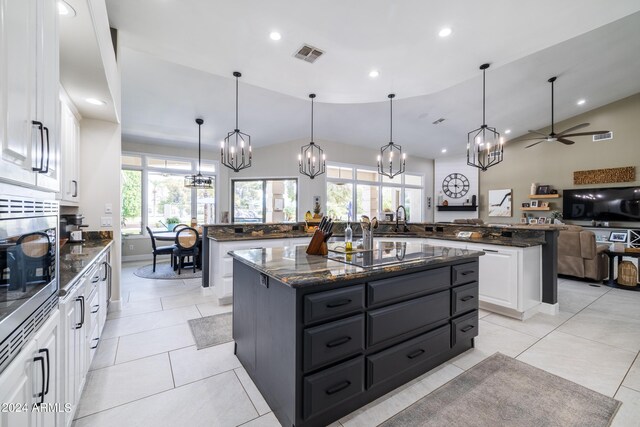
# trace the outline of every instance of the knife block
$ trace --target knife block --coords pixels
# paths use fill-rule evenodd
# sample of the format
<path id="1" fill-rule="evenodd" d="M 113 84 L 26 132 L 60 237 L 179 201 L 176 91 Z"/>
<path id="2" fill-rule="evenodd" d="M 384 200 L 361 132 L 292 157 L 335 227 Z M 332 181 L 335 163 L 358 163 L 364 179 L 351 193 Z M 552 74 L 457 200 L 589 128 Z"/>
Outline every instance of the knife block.
<path id="1" fill-rule="evenodd" d="M 316 230 L 307 248 L 306 253 L 309 255 L 320 255 L 325 256 L 328 254 L 328 250 L 327 245 L 325 241 L 325 235 L 321 230 Z"/>

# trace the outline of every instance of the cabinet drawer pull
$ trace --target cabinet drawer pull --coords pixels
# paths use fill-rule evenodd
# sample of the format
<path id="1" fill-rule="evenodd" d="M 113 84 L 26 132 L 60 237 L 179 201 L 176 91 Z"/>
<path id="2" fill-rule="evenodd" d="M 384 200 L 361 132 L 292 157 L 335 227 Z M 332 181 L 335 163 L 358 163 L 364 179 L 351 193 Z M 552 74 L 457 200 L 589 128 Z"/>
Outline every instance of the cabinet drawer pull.
<path id="1" fill-rule="evenodd" d="M 95 341 L 95 345 L 90 347 L 90 349 L 96 349 L 98 346 L 99 338 L 95 338 L 91 341 Z"/>
<path id="2" fill-rule="evenodd" d="M 351 338 L 350 336 L 344 336 L 346 337 L 339 338 L 337 339 L 327 343 L 326 346 L 326 347 L 331 348 L 339 346 L 348 342 L 352 339 Z"/>
<path id="3" fill-rule="evenodd" d="M 461 332 L 465 333 L 469 331 L 474 328 L 474 325 L 469 325 L 461 329 Z"/>
<path id="4" fill-rule="evenodd" d="M 464 276 L 475 273 L 475 270 L 466 270 L 468 271 L 464 271 L 460 273 L 463 277 Z"/>
<path id="5" fill-rule="evenodd" d="M 350 304 L 353 301 L 350 299 L 344 299 L 336 302 L 328 303 L 326 305 L 327 308 L 335 308 Z"/>
<path id="6" fill-rule="evenodd" d="M 461 301 L 465 302 L 474 298 L 474 296 L 470 295 L 466 296 L 465 296 L 460 299 Z"/>
<path id="7" fill-rule="evenodd" d="M 425 350 L 421 349 L 419 349 L 415 351 L 407 355 L 407 356 L 409 359 L 413 359 L 425 353 Z"/>
<path id="8" fill-rule="evenodd" d="M 326 390 L 326 395 L 331 395 L 339 392 L 347 388 L 351 385 L 351 381 L 345 381 L 337 385 Z"/>
<path id="9" fill-rule="evenodd" d="M 94 314 L 98 312 L 99 310 L 100 305 L 99 307 L 99 305 L 95 305 L 93 306 L 95 310 L 90 312 L 92 313 L 93 314 Z"/>
<path id="10" fill-rule="evenodd" d="M 482 251 L 489 252 L 497 253 L 499 252 L 498 250 L 490 249 L 483 248 Z"/>

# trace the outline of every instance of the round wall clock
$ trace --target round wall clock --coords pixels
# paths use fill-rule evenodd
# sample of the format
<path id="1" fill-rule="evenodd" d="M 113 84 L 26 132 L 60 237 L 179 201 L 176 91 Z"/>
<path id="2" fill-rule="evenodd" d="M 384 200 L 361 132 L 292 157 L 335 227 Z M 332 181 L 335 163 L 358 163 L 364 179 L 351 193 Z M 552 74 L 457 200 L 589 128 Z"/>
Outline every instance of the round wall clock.
<path id="1" fill-rule="evenodd" d="M 470 187 L 468 178 L 462 174 L 458 173 L 451 173 L 445 177 L 442 183 L 442 189 L 446 195 L 452 198 L 460 198 L 464 196 L 468 193 Z"/>

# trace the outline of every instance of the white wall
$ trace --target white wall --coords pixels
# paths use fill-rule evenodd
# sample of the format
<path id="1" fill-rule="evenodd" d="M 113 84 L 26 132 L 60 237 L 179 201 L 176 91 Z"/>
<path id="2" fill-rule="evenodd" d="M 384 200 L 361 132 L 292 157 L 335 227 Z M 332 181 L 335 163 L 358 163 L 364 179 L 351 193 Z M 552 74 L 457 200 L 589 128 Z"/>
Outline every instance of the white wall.
<path id="1" fill-rule="evenodd" d="M 85 223 L 89 225 L 88 230 L 109 230 L 113 231 L 114 244 L 112 250 L 113 286 L 112 291 L 112 301 L 120 300 L 121 218 L 120 176 L 121 158 L 121 129 L 120 124 L 98 120 L 83 119 L 80 125 L 81 129 L 80 170 L 80 202 L 78 211 L 85 216 Z M 101 217 L 112 216 L 112 227 L 101 227 Z M 105 214 L 104 210 L 107 203 L 112 205 L 113 214 Z"/>
<path id="2" fill-rule="evenodd" d="M 480 204 L 479 193 L 479 170 L 473 166 L 468 166 L 466 157 L 458 157 L 454 158 L 440 158 L 435 160 L 434 183 L 434 196 L 435 194 L 434 206 L 438 204 L 438 198 L 441 192 L 444 198 L 451 205 L 461 205 L 468 198 L 470 202 L 473 195 L 477 195 L 477 204 Z M 446 196 L 442 189 L 443 180 L 451 173 L 459 173 L 464 175 L 469 181 L 469 191 L 464 197 L 456 199 Z M 436 207 L 434 218 L 436 222 L 450 222 L 455 219 L 464 218 L 478 218 L 478 211 L 457 211 L 449 212 L 437 211 Z"/>

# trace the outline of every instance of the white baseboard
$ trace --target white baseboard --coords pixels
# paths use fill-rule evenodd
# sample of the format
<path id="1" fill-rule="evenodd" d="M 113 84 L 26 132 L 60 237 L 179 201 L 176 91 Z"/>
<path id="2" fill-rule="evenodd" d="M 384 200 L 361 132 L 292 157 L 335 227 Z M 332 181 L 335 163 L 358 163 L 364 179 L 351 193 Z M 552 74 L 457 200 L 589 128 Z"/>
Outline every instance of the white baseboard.
<path id="1" fill-rule="evenodd" d="M 109 305 L 108 312 L 113 311 L 120 311 L 122 308 L 122 300 L 111 300 L 109 303 Z"/>
<path id="2" fill-rule="evenodd" d="M 140 255 L 122 256 L 122 262 L 130 262 L 143 261 L 147 261 L 152 262 L 153 260 L 153 256 L 148 254 L 144 254 Z"/>
<path id="3" fill-rule="evenodd" d="M 557 315 L 559 312 L 559 303 L 552 304 L 546 303 L 541 303 L 538 312 L 550 315 Z"/>

